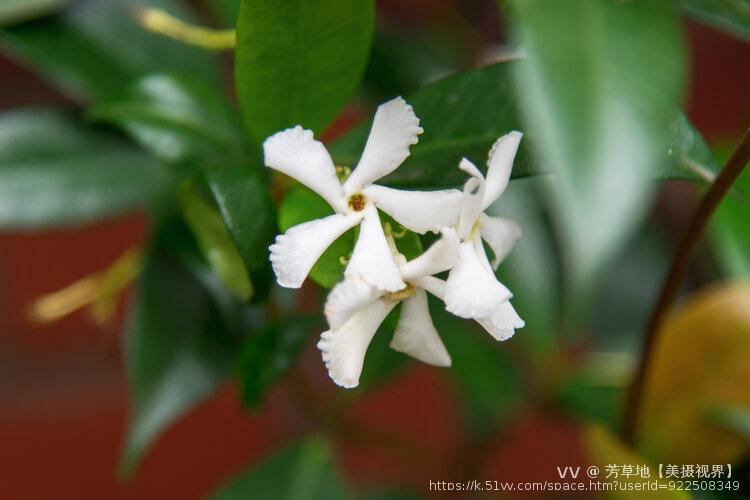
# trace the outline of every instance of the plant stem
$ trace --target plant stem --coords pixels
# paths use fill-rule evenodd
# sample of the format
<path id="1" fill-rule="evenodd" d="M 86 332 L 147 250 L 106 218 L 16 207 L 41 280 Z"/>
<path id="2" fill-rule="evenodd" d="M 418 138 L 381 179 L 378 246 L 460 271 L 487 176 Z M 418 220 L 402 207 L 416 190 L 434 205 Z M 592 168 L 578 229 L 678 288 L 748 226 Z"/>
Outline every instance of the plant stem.
<path id="1" fill-rule="evenodd" d="M 712 214 L 750 160 L 750 128 L 745 133 L 732 155 L 708 190 L 695 211 L 689 224 L 687 231 L 678 247 L 647 328 L 638 368 L 629 391 L 624 413 L 623 428 L 623 437 L 627 444 L 633 445 L 635 441 L 644 386 L 649 372 L 657 339 L 663 320 L 677 297 L 686 274 L 691 260 L 701 240 Z"/>

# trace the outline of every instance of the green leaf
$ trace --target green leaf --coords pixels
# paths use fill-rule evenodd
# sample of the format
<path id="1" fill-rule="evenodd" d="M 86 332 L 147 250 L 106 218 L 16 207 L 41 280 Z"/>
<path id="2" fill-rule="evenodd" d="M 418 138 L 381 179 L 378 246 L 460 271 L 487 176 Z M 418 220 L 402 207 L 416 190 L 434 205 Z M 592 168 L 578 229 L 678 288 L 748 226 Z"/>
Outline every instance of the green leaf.
<path id="1" fill-rule="evenodd" d="M 268 390 L 292 367 L 302 349 L 310 338 L 313 332 L 319 333 L 321 327 L 319 317 L 293 317 L 272 325 L 252 336 L 245 341 L 239 356 L 238 374 L 242 385 L 242 396 L 244 404 L 253 407 L 259 406 Z"/>
<path id="2" fill-rule="evenodd" d="M 380 182 L 397 187 L 451 187 L 462 185 L 467 175 L 457 168 L 462 156 L 471 159 L 482 166 L 493 143 L 502 135 L 520 127 L 513 105 L 514 99 L 511 74 L 514 63 L 502 63 L 463 73 L 453 75 L 425 87 L 408 97 L 407 102 L 412 105 L 424 131 L 420 136 L 418 144 L 411 147 L 411 154 L 401 167 Z M 337 165 L 355 166 L 364 147 L 370 128 L 369 121 L 335 142 L 330 149 Z M 523 144 L 513 168 L 513 178 L 530 174 L 528 157 Z"/>
<path id="3" fill-rule="evenodd" d="M 15 23 L 21 22 L 52 13 L 63 7 L 67 2 L 67 0 L 4 0 L 0 5 L 0 26 L 6 26 Z"/>
<path id="4" fill-rule="evenodd" d="M 181 19 L 196 22 L 195 16 L 180 3 L 170 0 L 85 0 L 58 16 L 12 27 L 0 32 L 0 44 L 15 56 L 76 98 L 95 99 L 110 96 L 128 85 L 138 76 L 153 72 L 192 75 L 213 83 L 219 82 L 218 66 L 213 58 L 204 51 L 147 31 L 136 23 L 138 10 L 146 7 L 162 9 Z"/>
<path id="5" fill-rule="evenodd" d="M 735 35 L 750 41 L 750 3 L 746 0 L 678 0 L 677 3 L 683 11 L 694 19 L 714 27 L 718 29 Z"/>
<path id="6" fill-rule="evenodd" d="M 220 161 L 233 153 L 238 154 L 245 145 L 241 126 L 229 104 L 215 88 L 199 78 L 160 74 L 141 77 L 117 95 L 93 106 L 89 113 L 94 119 L 108 122 L 120 126 L 156 156 L 165 161 L 177 163 L 207 163 Z"/>
<path id="7" fill-rule="evenodd" d="M 12 111 L 0 115 L 0 227 L 4 229 L 34 229 L 59 225 L 80 224 L 138 209 L 154 200 L 168 183 L 168 179 L 161 165 L 117 136 L 86 128 L 71 115 L 54 110 L 38 108 Z"/>
<path id="8" fill-rule="evenodd" d="M 673 120 L 670 129 L 670 137 L 668 143 L 667 156 L 669 161 L 659 164 L 664 166 L 657 171 L 661 179 L 680 179 L 693 180 L 711 183 L 722 167 L 717 161 L 704 139 L 683 113 L 679 113 L 677 117 Z"/>
<path id="9" fill-rule="evenodd" d="M 261 142 L 270 134 L 298 124 L 317 133 L 322 132 L 353 94 L 363 73 L 368 55 L 374 22 L 374 0 L 301 0 L 281 5 L 276 0 L 242 0 L 237 29 L 237 44 L 235 56 L 235 79 L 239 103 L 246 126 L 256 141 Z"/>
<path id="10" fill-rule="evenodd" d="M 663 158 L 664 147 L 668 142 L 670 125 L 683 90 L 684 58 L 680 25 L 668 3 L 657 0 L 638 0 L 627 2 L 612 0 L 572 0 L 565 2 L 546 2 L 539 0 L 514 1 L 515 38 L 525 56 L 524 63 L 514 67 L 517 89 L 529 142 L 540 160 L 555 178 L 548 191 L 567 269 L 569 289 L 580 292 L 589 286 L 596 273 L 618 248 L 648 206 L 652 178 Z"/>
<path id="11" fill-rule="evenodd" d="M 205 201 L 192 183 L 186 181 L 180 189 L 180 199 L 183 216 L 194 235 L 203 254 L 208 262 L 230 291 L 240 300 L 248 301 L 253 293 L 253 288 L 244 263 L 230 236 L 219 212 Z"/>
<path id="12" fill-rule="evenodd" d="M 276 228 L 276 220 L 272 202 L 267 184 L 256 170 L 247 166 L 227 168 L 206 173 L 208 185 L 231 236 L 248 268 L 252 270 L 258 270 L 268 266 L 268 247 L 273 238 Z"/>
<path id="13" fill-rule="evenodd" d="M 239 500 L 272 498 L 294 500 L 315 500 L 319 499 L 338 500 L 351 498 L 334 467 L 330 447 L 322 438 L 314 437 L 297 442 L 236 477 L 212 496 L 216 500 Z"/>
<path id="14" fill-rule="evenodd" d="M 206 2 L 208 7 L 216 18 L 217 18 L 221 27 L 233 28 L 236 26 L 240 8 L 241 0 L 209 0 Z"/>
<path id="15" fill-rule="evenodd" d="M 130 424 L 119 470 L 121 476 L 133 473 L 138 461 L 167 427 L 214 392 L 230 371 L 236 344 L 226 333 L 219 313 L 207 292 L 185 268 L 180 265 L 172 254 L 164 253 L 165 245 L 158 236 L 147 257 L 139 283 L 133 317 L 125 339 L 125 365 L 127 370 L 131 405 Z"/>
<path id="16" fill-rule="evenodd" d="M 747 222 L 750 218 L 750 169 L 745 168 L 735 183 L 732 190 L 720 203 L 711 221 L 711 234 L 713 242 L 713 248 L 725 270 L 730 274 L 738 276 L 750 276 L 750 227 Z M 731 148 L 722 148 L 722 157 L 728 158 L 731 152 Z"/>

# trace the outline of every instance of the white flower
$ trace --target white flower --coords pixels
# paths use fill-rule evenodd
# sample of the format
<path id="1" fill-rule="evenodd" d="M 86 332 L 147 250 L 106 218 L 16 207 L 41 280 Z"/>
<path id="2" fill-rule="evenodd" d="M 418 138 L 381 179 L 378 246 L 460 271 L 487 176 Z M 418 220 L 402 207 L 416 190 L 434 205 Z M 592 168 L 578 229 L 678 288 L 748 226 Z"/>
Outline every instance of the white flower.
<path id="1" fill-rule="evenodd" d="M 376 180 L 394 171 L 409 155 L 409 146 L 415 144 L 422 130 L 412 108 L 402 98 L 396 98 L 378 107 L 363 153 L 357 166 L 342 184 L 337 177 L 333 161 L 322 143 L 314 140 L 312 132 L 299 126 L 276 133 L 264 142 L 265 164 L 296 179 L 323 197 L 335 211 L 333 215 L 297 225 L 278 237 L 270 249 L 272 266 L 281 287 L 299 288 L 312 267 L 328 246 L 347 230 L 361 223 L 359 236 L 345 274 L 346 279 L 358 279 L 380 290 L 395 292 L 406 287 L 386 241 L 377 212 L 378 208 L 389 214 L 404 227 L 420 234 L 454 224 L 460 209 L 462 194 L 455 189 L 429 192 L 402 191 L 372 184 Z"/>
<path id="2" fill-rule="evenodd" d="M 497 280 L 494 271 L 521 235 L 521 228 L 515 221 L 504 218 L 487 216 L 483 211 L 498 199 L 507 186 L 514 158 L 522 136 L 521 132 L 512 132 L 498 139 L 489 152 L 487 178 L 467 159 L 462 159 L 459 167 L 471 176 L 464 186 L 463 200 L 456 232 L 460 239 L 459 256 L 456 266 L 450 271 L 447 281 L 435 294 L 444 299 L 448 311 L 460 317 L 475 319 L 498 340 L 504 340 L 512 336 L 514 329 L 525 325 L 514 311 L 509 301 L 512 296 L 511 292 Z M 492 263 L 488 260 L 482 241 L 487 241 L 494 255 Z"/>
<path id="3" fill-rule="evenodd" d="M 390 345 L 394 349 L 409 355 L 426 363 L 438 366 L 450 366 L 451 359 L 430 318 L 426 293 L 419 284 L 422 279 L 449 269 L 456 263 L 459 242 L 453 229 L 444 228 L 442 232 L 442 237 L 420 256 L 408 262 L 392 247 L 399 265 L 399 272 L 407 287 L 394 293 L 382 292 L 358 278 L 347 278 L 332 289 L 326 301 L 325 310 L 330 329 L 322 334 L 318 345 L 330 376 L 336 384 L 346 388 L 352 388 L 358 385 L 366 351 L 379 326 L 392 309 L 401 301 L 402 306 L 397 327 Z"/>

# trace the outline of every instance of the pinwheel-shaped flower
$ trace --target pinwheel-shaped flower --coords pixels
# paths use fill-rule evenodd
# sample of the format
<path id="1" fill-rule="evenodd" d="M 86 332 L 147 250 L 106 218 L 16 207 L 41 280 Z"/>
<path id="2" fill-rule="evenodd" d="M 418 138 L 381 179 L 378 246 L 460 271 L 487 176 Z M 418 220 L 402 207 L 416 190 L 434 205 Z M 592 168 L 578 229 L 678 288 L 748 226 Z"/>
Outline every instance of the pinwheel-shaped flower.
<path id="1" fill-rule="evenodd" d="M 333 161 L 323 145 L 314 139 L 312 132 L 299 126 L 276 133 L 264 142 L 265 164 L 296 179 L 323 197 L 335 211 L 333 215 L 297 225 L 278 237 L 270 249 L 272 266 L 281 287 L 299 288 L 312 267 L 328 246 L 347 230 L 361 223 L 359 236 L 345 273 L 347 279 L 357 279 L 380 290 L 395 292 L 406 287 L 386 241 L 378 214 L 378 208 L 389 214 L 405 228 L 420 233 L 452 225 L 456 219 L 461 205 L 461 192 L 456 190 L 423 192 L 405 191 L 374 185 L 373 182 L 394 171 L 409 155 L 409 146 L 415 144 L 422 130 L 412 108 L 400 97 L 379 106 L 375 115 L 372 127 L 359 163 L 343 183 L 339 181 Z"/>
<path id="2" fill-rule="evenodd" d="M 422 284 L 428 277 L 451 268 L 456 261 L 459 242 L 453 229 L 444 228 L 441 239 L 433 244 L 425 253 L 409 262 L 397 251 L 393 239 L 388 239 L 402 279 L 406 284 L 405 288 L 394 293 L 380 291 L 358 278 L 347 278 L 333 288 L 326 301 L 325 312 L 331 329 L 322 334 L 318 345 L 330 376 L 335 383 L 346 388 L 352 388 L 358 385 L 366 351 L 378 328 L 389 313 L 398 303 L 402 302 L 399 320 L 390 346 L 394 349 L 409 355 L 426 363 L 438 366 L 450 366 L 451 359 L 430 318 L 426 293 Z"/>

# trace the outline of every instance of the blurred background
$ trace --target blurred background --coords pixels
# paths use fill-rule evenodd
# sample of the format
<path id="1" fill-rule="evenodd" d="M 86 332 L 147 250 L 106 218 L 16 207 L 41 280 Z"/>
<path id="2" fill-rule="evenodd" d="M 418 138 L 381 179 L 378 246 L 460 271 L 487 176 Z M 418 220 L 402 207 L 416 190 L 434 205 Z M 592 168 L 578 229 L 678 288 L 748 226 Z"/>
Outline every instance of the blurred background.
<path id="1" fill-rule="evenodd" d="M 131 246 L 143 243 L 148 229 L 145 217 L 136 213 L 83 227 L 41 232 L 0 233 L 0 498 L 202 498 L 230 477 L 295 437 L 325 426 L 326 408 L 317 407 L 338 390 L 329 382 L 312 337 L 292 372 L 274 388 L 261 410 L 251 411 L 241 408 L 238 389 L 233 381 L 166 432 L 143 461 L 135 477 L 125 482 L 114 476 L 125 432 L 127 404 L 121 359 L 122 310 L 115 321 L 97 325 L 86 312 L 78 312 L 50 325 L 31 322 L 28 309 L 33 300 L 107 267 Z M 479 471 L 479 478 L 520 481 L 549 479 L 556 465 L 586 465 L 576 412 L 531 403 L 532 395 L 509 395 L 526 400 L 478 445 L 464 429 L 472 416 L 464 410 L 460 392 L 444 371 L 409 362 L 398 377 L 387 379 L 347 409 L 349 421 L 366 424 L 372 433 L 338 444 L 334 451 L 348 483 L 362 489 L 393 488 L 425 493 L 429 479 L 461 476 L 461 470 Z M 377 97 L 406 92 L 453 70 L 469 68 L 507 56 L 497 6 L 490 0 L 384 0 L 377 2 L 378 32 L 363 91 Z M 750 43 L 685 19 L 683 26 L 689 46 L 689 89 L 685 109 L 696 128 L 719 150 L 736 139 L 750 122 Z M 674 181 L 663 184 L 649 216 L 648 239 L 633 242 L 614 281 L 631 272 L 652 276 L 645 287 L 629 293 L 653 298 L 675 243 L 701 193 L 693 183 Z M 50 103 L 72 108 L 78 107 L 5 52 L 0 53 L 0 110 Z M 628 306 L 628 290 L 614 289 L 603 293 L 599 325 L 620 324 L 627 335 L 640 333 L 649 309 Z M 712 248 L 703 247 L 691 274 L 691 287 L 717 280 Z M 356 99 L 324 136 L 330 140 L 367 117 Z M 400 67 L 389 56 L 391 51 L 415 51 L 415 63 Z M 305 401 L 295 380 L 301 378 L 320 394 Z M 216 25 L 201 2 L 192 2 L 206 24 Z M 595 336 L 618 335 L 604 326 Z M 225 56 L 227 75 L 231 75 L 231 59 Z M 504 386 L 507 381 L 486 381 Z"/>

